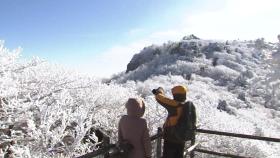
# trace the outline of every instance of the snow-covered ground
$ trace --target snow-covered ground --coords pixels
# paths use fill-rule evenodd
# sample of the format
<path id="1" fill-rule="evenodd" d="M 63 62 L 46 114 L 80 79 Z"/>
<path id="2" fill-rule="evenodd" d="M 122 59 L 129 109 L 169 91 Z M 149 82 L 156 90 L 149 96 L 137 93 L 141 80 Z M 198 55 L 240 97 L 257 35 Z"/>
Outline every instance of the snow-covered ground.
<path id="1" fill-rule="evenodd" d="M 150 134 L 155 134 L 157 127 L 161 126 L 166 116 L 166 111 L 157 104 L 151 93 L 151 89 L 161 86 L 166 90 L 167 94 L 171 97 L 170 89 L 174 86 L 180 84 L 186 85 L 189 90 L 187 98 L 196 104 L 198 115 L 198 120 L 201 128 L 222 131 L 280 138 L 280 93 L 279 68 L 280 59 L 279 45 L 272 43 L 267 43 L 260 39 L 253 41 L 223 41 L 201 40 L 190 35 L 177 42 L 171 42 L 158 46 L 153 45 L 145 48 L 133 57 L 126 71 L 115 76 L 108 80 L 103 80 L 80 75 L 38 59 L 23 62 L 20 57 L 20 50 L 9 50 L 4 47 L 4 43 L 0 42 L 0 95 L 1 99 L 0 106 L 0 143 L 3 147 L 2 156 L 9 148 L 16 157 L 70 157 L 88 152 L 96 147 L 94 143 L 81 141 L 90 128 L 101 129 L 107 132 L 112 138 L 112 142 L 116 141 L 117 124 L 121 115 L 125 114 L 124 104 L 129 97 L 136 97 L 140 96 L 144 98 L 147 106 L 145 115 L 150 129 Z M 273 158 L 280 157 L 280 144 L 224 137 L 211 136 L 199 134 L 198 139 L 201 144 L 201 148 L 213 149 L 218 151 L 234 153 L 254 157 L 266 157 Z M 209 155 L 197 155 L 201 157 L 209 157 Z M 95 139 L 94 134 L 91 139 Z"/>

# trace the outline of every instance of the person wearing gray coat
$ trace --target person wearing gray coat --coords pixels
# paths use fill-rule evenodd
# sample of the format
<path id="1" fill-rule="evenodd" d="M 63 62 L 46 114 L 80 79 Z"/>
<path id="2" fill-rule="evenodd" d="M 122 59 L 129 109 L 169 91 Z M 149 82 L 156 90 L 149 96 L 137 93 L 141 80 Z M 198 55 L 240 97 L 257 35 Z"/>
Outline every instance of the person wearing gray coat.
<path id="1" fill-rule="evenodd" d="M 128 158 L 151 158 L 151 142 L 149 134 L 149 131 L 147 127 L 147 123 L 145 119 L 140 117 L 144 116 L 143 115 L 145 111 L 145 104 L 142 98 L 129 98 L 125 106 L 126 106 L 127 111 L 127 115 L 122 116 L 119 122 L 118 133 L 118 141 L 121 142 L 126 141 L 133 146 L 133 148 L 128 154 Z"/>

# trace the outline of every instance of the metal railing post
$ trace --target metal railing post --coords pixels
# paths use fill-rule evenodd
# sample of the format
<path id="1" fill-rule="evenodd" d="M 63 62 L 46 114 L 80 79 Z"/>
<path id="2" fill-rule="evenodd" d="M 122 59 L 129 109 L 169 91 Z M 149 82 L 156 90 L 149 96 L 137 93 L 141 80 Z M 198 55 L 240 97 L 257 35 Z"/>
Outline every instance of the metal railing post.
<path id="1" fill-rule="evenodd" d="M 109 146 L 110 144 L 110 136 L 109 138 L 106 134 L 106 136 L 104 136 L 103 141 L 104 145 L 103 143 L 104 146 L 102 147 L 106 147 L 105 148 Z M 109 150 L 105 153 L 104 154 L 104 158 L 109 158 L 110 154 L 109 156 Z"/>
<path id="2" fill-rule="evenodd" d="M 157 138 L 156 143 L 157 146 L 156 147 L 156 158 L 161 158 L 162 148 L 162 138 L 160 136 Z M 157 133 L 159 135 L 162 133 L 162 128 L 159 127 Z"/>
<path id="3" fill-rule="evenodd" d="M 195 145 L 195 139 L 196 131 L 193 131 L 193 134 L 191 140 L 191 146 Z M 190 153 L 190 158 L 194 158 L 195 154 L 194 155 L 194 151 L 193 149 Z"/>

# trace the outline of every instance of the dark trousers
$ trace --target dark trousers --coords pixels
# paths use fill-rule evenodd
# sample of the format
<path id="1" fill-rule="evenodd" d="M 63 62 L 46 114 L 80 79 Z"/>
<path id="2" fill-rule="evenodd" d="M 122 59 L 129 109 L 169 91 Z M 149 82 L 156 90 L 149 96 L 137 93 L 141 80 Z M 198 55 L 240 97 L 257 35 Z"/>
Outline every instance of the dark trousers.
<path id="1" fill-rule="evenodd" d="M 163 157 L 161 158 L 183 158 L 184 148 L 184 143 L 176 143 L 164 140 L 163 155 Z"/>

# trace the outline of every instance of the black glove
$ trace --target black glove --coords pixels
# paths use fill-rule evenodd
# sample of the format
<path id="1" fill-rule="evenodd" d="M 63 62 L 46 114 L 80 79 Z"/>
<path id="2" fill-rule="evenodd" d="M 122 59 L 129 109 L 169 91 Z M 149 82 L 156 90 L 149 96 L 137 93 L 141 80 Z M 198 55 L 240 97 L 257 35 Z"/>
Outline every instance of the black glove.
<path id="1" fill-rule="evenodd" d="M 155 96 L 157 93 L 157 89 L 153 89 L 152 92 Z"/>
<path id="2" fill-rule="evenodd" d="M 157 94 L 160 93 L 160 91 L 163 92 L 163 88 L 161 87 L 156 88 L 158 89 L 153 89 L 152 92 L 155 96 Z"/>

